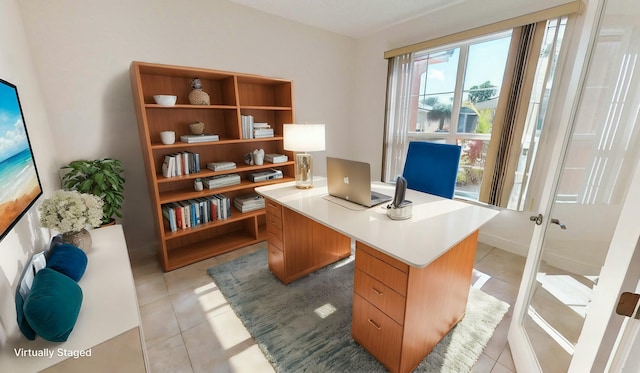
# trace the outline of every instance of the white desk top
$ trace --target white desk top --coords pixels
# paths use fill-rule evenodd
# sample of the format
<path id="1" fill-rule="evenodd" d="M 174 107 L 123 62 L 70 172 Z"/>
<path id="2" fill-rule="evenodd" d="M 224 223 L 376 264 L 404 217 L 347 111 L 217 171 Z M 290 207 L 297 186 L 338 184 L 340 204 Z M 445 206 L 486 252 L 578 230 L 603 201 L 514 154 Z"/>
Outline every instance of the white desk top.
<path id="1" fill-rule="evenodd" d="M 58 354 L 58 349 L 74 351 L 84 351 L 140 325 L 137 297 L 126 244 L 121 224 L 97 229 L 90 230 L 92 238 L 92 248 L 87 254 L 88 262 L 85 274 L 78 283 L 83 290 L 83 301 L 76 324 L 67 341 L 60 343 L 49 342 L 39 337 L 32 342 L 22 336 L 16 327 L 17 334 L 9 336 L 6 344 L 0 348 L 0 372 L 36 372 L 69 358 Z M 45 350 L 53 352 L 53 357 L 16 356 L 14 348 L 41 351 Z"/>
<path id="2" fill-rule="evenodd" d="M 325 178 L 314 178 L 314 187 L 310 189 L 296 189 L 295 181 L 256 188 L 256 192 L 290 209 L 404 262 L 412 266 L 421 268 L 428 265 L 442 254 L 497 215 L 499 211 L 463 202 L 443 198 L 407 189 L 405 200 L 413 201 L 412 218 L 405 220 L 392 220 L 386 214 L 387 203 L 371 208 L 367 208 L 328 196 Z M 372 190 L 394 196 L 395 185 L 380 183 L 373 183 Z"/>

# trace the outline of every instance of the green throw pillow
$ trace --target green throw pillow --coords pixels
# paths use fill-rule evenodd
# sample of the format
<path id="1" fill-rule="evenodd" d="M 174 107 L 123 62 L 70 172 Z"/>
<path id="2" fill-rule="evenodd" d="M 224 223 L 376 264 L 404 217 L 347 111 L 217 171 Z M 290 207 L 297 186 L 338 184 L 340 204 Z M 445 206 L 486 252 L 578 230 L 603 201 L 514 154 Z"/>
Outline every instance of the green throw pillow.
<path id="1" fill-rule="evenodd" d="M 63 274 L 48 268 L 43 268 L 35 276 L 31 290 L 24 303 L 23 312 L 32 329 L 43 339 L 54 342 L 61 342 L 66 341 L 74 327 L 81 307 L 83 296 L 81 288 L 75 281 Z"/>

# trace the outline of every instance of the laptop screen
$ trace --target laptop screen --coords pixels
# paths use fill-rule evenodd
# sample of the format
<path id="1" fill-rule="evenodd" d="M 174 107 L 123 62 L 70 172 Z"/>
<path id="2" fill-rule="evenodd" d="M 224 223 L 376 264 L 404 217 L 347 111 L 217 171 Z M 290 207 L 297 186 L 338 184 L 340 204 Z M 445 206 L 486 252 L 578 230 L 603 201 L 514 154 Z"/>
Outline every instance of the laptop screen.
<path id="1" fill-rule="evenodd" d="M 327 179 L 328 191 L 330 195 L 352 202 L 369 207 L 375 204 L 378 204 L 390 199 L 391 197 L 377 201 L 372 202 L 370 167 L 369 163 L 331 157 L 327 157 Z"/>

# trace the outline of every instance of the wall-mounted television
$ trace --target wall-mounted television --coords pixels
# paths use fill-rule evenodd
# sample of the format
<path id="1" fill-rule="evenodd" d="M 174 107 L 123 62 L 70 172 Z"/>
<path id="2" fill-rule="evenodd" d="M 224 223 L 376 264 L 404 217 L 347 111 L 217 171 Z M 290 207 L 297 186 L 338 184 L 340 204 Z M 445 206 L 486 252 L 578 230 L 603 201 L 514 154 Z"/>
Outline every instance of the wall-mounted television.
<path id="1" fill-rule="evenodd" d="M 16 223 L 33 204 L 42 193 L 42 189 L 26 127 L 16 86 L 0 78 L 0 241 L 11 230 Z"/>

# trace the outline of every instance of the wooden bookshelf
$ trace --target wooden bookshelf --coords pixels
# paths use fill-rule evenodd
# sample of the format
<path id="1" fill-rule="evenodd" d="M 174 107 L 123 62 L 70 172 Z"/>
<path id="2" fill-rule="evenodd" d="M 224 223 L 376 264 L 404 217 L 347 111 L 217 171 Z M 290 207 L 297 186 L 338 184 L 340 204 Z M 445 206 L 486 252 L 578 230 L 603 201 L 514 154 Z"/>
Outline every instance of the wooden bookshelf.
<path id="1" fill-rule="evenodd" d="M 167 65 L 133 61 L 130 67 L 130 77 L 141 145 L 159 245 L 159 254 L 164 272 L 168 271 L 266 239 L 265 209 L 243 213 L 231 206 L 231 216 L 224 220 L 217 220 L 172 232 L 164 218 L 162 208 L 163 204 L 213 195 L 222 193 L 233 201 L 234 197 L 252 192 L 258 186 L 293 180 L 294 170 L 293 153 L 283 150 L 283 123 L 294 123 L 292 82 L 288 80 L 199 68 Z M 180 176 L 166 177 L 162 175 L 162 165 L 166 155 L 186 151 L 197 153 L 200 157 L 200 172 Z M 252 115 L 255 122 L 267 122 L 274 130 L 274 138 L 242 139 L 241 115 Z M 194 179 L 234 173 L 241 175 L 241 183 L 214 189 L 194 190 Z M 244 155 L 260 147 L 267 153 L 286 154 L 289 158 L 288 162 L 275 164 L 249 165 L 244 164 Z M 180 135 L 190 134 L 189 124 L 198 121 L 205 123 L 205 132 L 219 135 L 219 141 L 200 143 L 180 143 Z M 205 91 L 210 95 L 210 105 L 190 105 L 188 96 L 193 78 L 199 78 Z M 274 168 L 282 171 L 284 178 L 255 183 L 245 177 L 250 173 L 264 170 Z M 233 161 L 238 165 L 236 169 L 213 172 L 205 167 L 208 162 Z M 157 105 L 152 97 L 159 94 L 177 95 L 176 105 L 170 107 Z M 170 145 L 161 144 L 160 131 L 175 130 L 176 142 Z"/>

